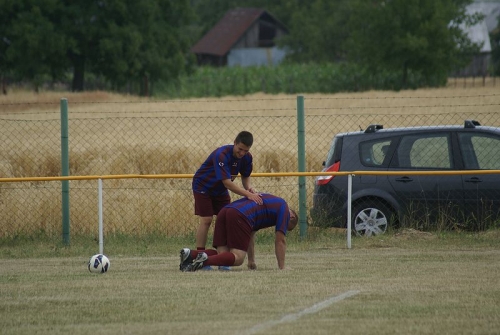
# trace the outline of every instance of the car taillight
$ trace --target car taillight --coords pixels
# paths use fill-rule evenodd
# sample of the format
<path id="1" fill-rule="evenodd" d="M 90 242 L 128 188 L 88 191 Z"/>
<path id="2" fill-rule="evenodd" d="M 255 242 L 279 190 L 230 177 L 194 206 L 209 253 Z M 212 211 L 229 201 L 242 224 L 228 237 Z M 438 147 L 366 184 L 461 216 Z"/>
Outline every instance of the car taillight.
<path id="1" fill-rule="evenodd" d="M 318 176 L 316 179 L 316 185 L 320 186 L 329 183 L 335 176 L 333 175 L 329 175 L 331 176 Z M 338 172 L 340 168 L 340 161 L 338 161 L 323 171 L 324 172 Z"/>

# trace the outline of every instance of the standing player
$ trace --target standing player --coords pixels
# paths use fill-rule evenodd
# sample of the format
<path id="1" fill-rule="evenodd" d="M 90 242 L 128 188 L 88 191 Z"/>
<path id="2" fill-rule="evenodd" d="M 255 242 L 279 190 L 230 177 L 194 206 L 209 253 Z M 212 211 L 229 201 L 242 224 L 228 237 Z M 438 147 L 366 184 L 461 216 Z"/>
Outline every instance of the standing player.
<path id="1" fill-rule="evenodd" d="M 257 204 L 262 205 L 262 199 L 251 186 L 250 181 L 250 177 L 252 170 L 252 156 L 249 151 L 253 143 L 253 135 L 247 131 L 242 131 L 237 135 L 233 145 L 226 145 L 218 148 L 212 152 L 201 166 L 196 172 L 193 178 L 192 187 L 194 197 L 195 215 L 199 216 L 199 224 L 196 234 L 196 246 L 197 250 L 204 250 L 206 245 L 208 233 L 214 215 L 217 215 L 222 208 L 231 202 L 231 200 L 228 190 L 234 193 L 247 198 Z M 243 189 L 233 182 L 238 174 L 241 174 Z"/>
<path id="2" fill-rule="evenodd" d="M 284 199 L 270 194 L 261 193 L 263 205 L 258 205 L 245 197 L 233 202 L 222 209 L 217 217 L 213 237 L 213 245 L 217 250 L 191 250 L 184 247 L 180 252 L 180 270 L 184 272 L 196 271 L 206 266 L 238 266 L 243 264 L 245 258 L 248 253 L 248 269 L 256 270 L 255 255 L 253 241 L 255 233 L 261 229 L 275 226 L 275 253 L 279 269 L 285 269 L 286 233 L 296 227 L 298 220 L 296 213 L 290 209 Z"/>

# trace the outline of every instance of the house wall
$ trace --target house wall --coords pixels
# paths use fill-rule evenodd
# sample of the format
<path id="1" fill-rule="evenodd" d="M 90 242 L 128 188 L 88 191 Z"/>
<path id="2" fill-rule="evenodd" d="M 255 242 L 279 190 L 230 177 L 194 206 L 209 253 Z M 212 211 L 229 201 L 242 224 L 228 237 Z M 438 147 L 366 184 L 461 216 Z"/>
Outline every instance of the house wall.
<path id="1" fill-rule="evenodd" d="M 238 42 L 234 44 L 233 49 L 246 48 L 253 48 L 258 47 L 259 33 L 259 26 L 258 21 L 253 24 L 239 40 Z"/>
<path id="2" fill-rule="evenodd" d="M 256 21 L 252 24 L 232 47 L 230 51 L 224 56 L 220 56 L 198 53 L 197 60 L 199 65 L 226 66 L 266 66 L 279 64 L 284 59 L 286 52 L 282 49 L 277 48 L 274 44 L 275 40 L 287 34 L 287 32 L 278 26 L 274 20 L 265 17 Z"/>
<path id="3" fill-rule="evenodd" d="M 260 21 L 256 21 L 245 33 L 238 41 L 234 44 L 232 49 L 249 48 L 258 48 L 260 44 L 259 37 Z M 276 26 L 276 35 L 274 38 L 274 40 L 286 35 L 286 32 Z"/>
<path id="4" fill-rule="evenodd" d="M 490 60 L 491 56 L 490 53 L 484 53 L 476 55 L 473 59 L 470 64 L 466 67 L 452 74 L 453 77 L 484 77 L 488 75 L 488 68 L 490 65 Z"/>
<path id="5" fill-rule="evenodd" d="M 467 67 L 456 71 L 451 75 L 454 76 L 475 77 L 473 76 L 483 77 L 488 75 L 488 71 L 491 66 L 491 52 L 492 48 L 489 33 L 493 31 L 498 25 L 498 16 L 500 13 L 500 2 L 486 1 L 478 0 L 467 6 L 467 14 L 479 13 L 484 15 L 484 20 L 473 26 L 462 25 L 462 28 L 471 40 L 473 42 L 479 44 L 481 48 L 479 54 L 474 56 L 472 60 Z"/>
<path id="6" fill-rule="evenodd" d="M 227 64 L 227 57 L 225 56 L 219 57 L 219 56 L 203 54 L 197 54 L 197 61 L 198 65 L 208 65 L 220 67 L 221 66 L 226 66 Z"/>
<path id="7" fill-rule="evenodd" d="M 240 66 L 244 67 L 249 66 L 267 66 L 276 65 L 280 63 L 285 58 L 286 54 L 285 50 L 276 47 L 270 48 L 253 48 L 237 49 L 233 49 L 228 53 L 227 60 L 227 66 Z"/>

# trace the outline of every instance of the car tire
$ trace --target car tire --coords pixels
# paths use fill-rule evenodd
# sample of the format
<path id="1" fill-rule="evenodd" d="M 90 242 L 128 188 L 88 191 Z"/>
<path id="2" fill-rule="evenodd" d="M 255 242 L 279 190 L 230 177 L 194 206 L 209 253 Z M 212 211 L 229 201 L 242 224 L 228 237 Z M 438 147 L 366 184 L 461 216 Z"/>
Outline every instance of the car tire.
<path id="1" fill-rule="evenodd" d="M 370 200 L 372 201 L 363 201 L 353 206 L 352 215 L 352 229 L 355 234 L 359 236 L 370 236 L 384 234 L 392 223 L 394 215 L 393 211 L 389 209 L 387 205 L 379 201 Z"/>

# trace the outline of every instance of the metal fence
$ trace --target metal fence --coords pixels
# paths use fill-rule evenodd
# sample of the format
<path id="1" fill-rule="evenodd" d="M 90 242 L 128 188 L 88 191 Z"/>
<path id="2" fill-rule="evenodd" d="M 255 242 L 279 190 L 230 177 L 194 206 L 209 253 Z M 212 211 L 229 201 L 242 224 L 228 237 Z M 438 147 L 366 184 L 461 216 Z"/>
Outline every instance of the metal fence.
<path id="1" fill-rule="evenodd" d="M 141 174 L 146 175 L 173 174 L 193 174 L 212 150 L 221 145 L 232 143 L 238 131 L 247 130 L 254 134 L 254 144 L 251 150 L 254 157 L 254 172 L 297 172 L 298 141 L 297 136 L 297 96 L 273 96 L 166 101 L 135 100 L 125 101 L 69 101 L 69 148 L 70 176 Z M 57 239 L 61 238 L 61 181 L 14 181 L 4 179 L 61 175 L 61 125 L 59 101 L 42 103 L 0 103 L 0 179 L 0 239 L 11 239 L 21 236 L 42 236 Z M 476 119 L 484 125 L 500 126 L 500 93 L 486 90 L 442 90 L 406 92 L 323 95 L 305 95 L 306 171 L 320 171 L 335 133 L 364 129 L 370 124 L 383 124 L 385 128 L 453 124 L 463 124 L 464 119 Z M 194 234 L 198 221 L 194 213 L 190 178 L 118 178 L 103 181 L 104 234 L 187 236 Z M 98 189 L 96 180 L 71 180 L 70 185 L 70 216 L 72 241 L 80 239 L 94 241 L 98 233 Z M 281 196 L 290 202 L 291 207 L 298 208 L 298 177 L 252 178 L 254 188 Z M 307 208 L 311 206 L 315 177 L 306 177 Z"/>

